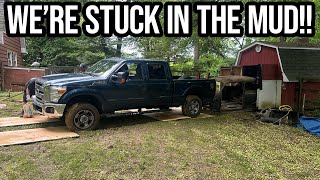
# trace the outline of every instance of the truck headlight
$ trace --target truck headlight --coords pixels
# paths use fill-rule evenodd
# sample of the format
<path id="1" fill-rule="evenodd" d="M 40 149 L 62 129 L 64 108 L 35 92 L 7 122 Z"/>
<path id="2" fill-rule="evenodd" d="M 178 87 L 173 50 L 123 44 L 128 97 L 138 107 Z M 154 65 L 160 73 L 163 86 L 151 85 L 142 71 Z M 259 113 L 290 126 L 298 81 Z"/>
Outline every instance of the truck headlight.
<path id="1" fill-rule="evenodd" d="M 51 102 L 55 102 L 55 103 L 59 101 L 60 97 L 66 92 L 67 88 L 62 86 L 50 86 L 50 100 Z"/>

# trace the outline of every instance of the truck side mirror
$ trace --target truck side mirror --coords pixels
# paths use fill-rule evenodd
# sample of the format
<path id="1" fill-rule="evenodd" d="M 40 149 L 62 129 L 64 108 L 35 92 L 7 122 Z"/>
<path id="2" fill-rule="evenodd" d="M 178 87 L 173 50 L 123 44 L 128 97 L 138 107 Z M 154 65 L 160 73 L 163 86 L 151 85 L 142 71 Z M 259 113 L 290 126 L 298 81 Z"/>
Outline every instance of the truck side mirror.
<path id="1" fill-rule="evenodd" d="M 119 82 L 121 84 L 125 84 L 129 74 L 128 72 L 119 72 L 111 76 L 112 81 L 115 82 Z"/>

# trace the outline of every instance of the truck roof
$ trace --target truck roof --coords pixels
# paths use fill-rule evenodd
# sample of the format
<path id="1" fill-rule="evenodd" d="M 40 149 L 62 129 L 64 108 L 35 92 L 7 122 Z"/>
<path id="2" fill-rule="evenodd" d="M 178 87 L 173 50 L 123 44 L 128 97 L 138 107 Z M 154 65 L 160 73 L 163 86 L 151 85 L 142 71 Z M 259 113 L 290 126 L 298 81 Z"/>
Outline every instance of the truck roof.
<path id="1" fill-rule="evenodd" d="M 102 59 L 104 60 L 110 60 L 122 62 L 123 61 L 140 61 L 155 62 L 168 62 L 164 60 L 154 59 L 148 59 L 132 58 L 123 58 L 114 57 L 110 58 Z"/>

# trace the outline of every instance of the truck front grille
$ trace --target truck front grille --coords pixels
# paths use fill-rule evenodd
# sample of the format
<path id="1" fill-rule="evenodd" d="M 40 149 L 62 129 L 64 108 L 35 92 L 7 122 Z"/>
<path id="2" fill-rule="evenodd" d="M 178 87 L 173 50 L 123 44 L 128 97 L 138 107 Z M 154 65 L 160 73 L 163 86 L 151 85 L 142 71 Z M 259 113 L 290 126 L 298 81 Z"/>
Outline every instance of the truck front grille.
<path id="1" fill-rule="evenodd" d="M 36 82 L 35 89 L 35 93 L 37 101 L 42 102 L 42 104 L 45 100 L 45 91 L 44 84 L 41 82 L 37 80 Z"/>

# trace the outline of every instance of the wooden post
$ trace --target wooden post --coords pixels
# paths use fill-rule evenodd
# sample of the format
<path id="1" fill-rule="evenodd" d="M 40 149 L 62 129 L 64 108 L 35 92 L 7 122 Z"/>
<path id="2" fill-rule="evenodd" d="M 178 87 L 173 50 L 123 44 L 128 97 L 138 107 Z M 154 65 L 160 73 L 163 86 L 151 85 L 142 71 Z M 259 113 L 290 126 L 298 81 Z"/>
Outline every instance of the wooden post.
<path id="1" fill-rule="evenodd" d="M 297 113 L 297 117 L 296 121 L 298 122 L 299 117 L 301 110 L 302 99 L 303 87 L 303 77 L 302 79 L 300 75 L 299 80 L 299 87 L 298 102 Z"/>

